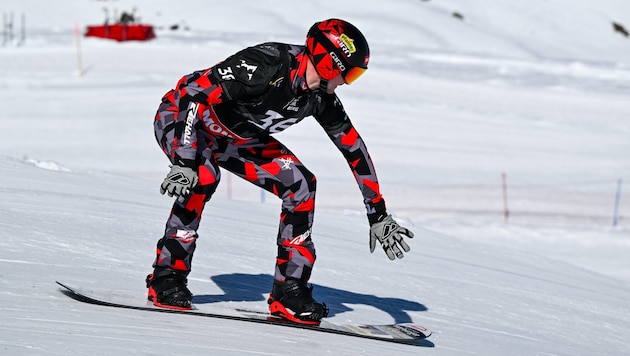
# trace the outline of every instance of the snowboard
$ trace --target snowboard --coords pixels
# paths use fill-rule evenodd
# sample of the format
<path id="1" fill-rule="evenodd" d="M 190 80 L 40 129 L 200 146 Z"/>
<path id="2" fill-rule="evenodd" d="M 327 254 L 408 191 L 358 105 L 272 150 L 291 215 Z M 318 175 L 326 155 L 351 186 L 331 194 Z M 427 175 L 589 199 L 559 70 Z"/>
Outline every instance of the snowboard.
<path id="1" fill-rule="evenodd" d="M 431 331 L 424 327 L 413 323 L 400 323 L 384 325 L 368 324 L 340 324 L 324 320 L 318 325 L 311 325 L 296 323 L 265 312 L 241 309 L 209 308 L 204 305 L 202 309 L 194 305 L 192 310 L 185 310 L 161 308 L 155 306 L 149 301 L 142 302 L 133 298 L 124 299 L 118 296 L 101 292 L 78 288 L 56 281 L 63 293 L 71 298 L 81 302 L 103 306 L 127 309 L 166 313 L 179 314 L 202 317 L 282 326 L 353 337 L 420 346 L 429 346 L 433 344 L 424 339 L 431 335 Z"/>

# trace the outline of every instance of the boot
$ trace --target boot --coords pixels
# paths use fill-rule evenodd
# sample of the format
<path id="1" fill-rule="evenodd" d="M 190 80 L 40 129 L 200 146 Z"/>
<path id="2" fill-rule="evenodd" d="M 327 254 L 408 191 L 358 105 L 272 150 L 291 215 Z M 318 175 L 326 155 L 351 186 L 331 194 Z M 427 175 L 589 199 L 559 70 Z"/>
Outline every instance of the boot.
<path id="1" fill-rule="evenodd" d="M 322 319 L 328 315 L 328 309 L 325 304 L 315 301 L 312 296 L 312 286 L 309 287 L 305 281 L 290 278 L 282 282 L 274 280 L 273 288 L 268 301 L 270 311 L 272 315 L 280 316 L 284 318 L 298 323 L 318 325 Z"/>
<path id="2" fill-rule="evenodd" d="M 192 309 L 192 294 L 187 287 L 187 278 L 188 272 L 176 270 L 169 268 L 157 267 L 152 274 L 148 275 L 146 280 L 148 291 L 148 300 L 152 301 L 155 306 L 174 309 L 182 309 L 187 310 Z"/>

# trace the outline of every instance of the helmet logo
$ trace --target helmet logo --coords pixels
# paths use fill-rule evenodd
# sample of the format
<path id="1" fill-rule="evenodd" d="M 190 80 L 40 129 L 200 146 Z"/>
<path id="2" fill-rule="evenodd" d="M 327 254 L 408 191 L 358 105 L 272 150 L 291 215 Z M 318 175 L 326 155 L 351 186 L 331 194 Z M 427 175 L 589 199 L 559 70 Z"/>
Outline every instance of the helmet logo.
<path id="1" fill-rule="evenodd" d="M 329 53 L 335 63 L 339 69 L 340 70 L 343 72 L 347 69 L 341 60 L 337 55 L 336 53 L 331 51 L 330 53 Z"/>
<path id="2" fill-rule="evenodd" d="M 339 38 L 338 43 L 343 52 L 345 53 L 347 57 L 351 57 L 352 53 L 356 53 L 356 48 L 354 44 L 354 40 L 349 37 L 345 34 L 342 33 Z"/>

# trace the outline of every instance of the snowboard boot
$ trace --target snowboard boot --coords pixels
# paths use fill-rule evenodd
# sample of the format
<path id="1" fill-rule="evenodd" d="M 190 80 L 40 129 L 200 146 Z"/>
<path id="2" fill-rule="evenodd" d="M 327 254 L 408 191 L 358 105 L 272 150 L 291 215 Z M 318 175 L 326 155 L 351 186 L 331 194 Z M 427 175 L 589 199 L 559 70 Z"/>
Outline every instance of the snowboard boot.
<path id="1" fill-rule="evenodd" d="M 288 279 L 283 282 L 274 281 L 273 288 L 268 300 L 269 308 L 272 315 L 279 316 L 291 321 L 303 324 L 319 325 L 322 319 L 328 315 L 328 309 L 325 304 L 315 301 L 312 296 L 312 285 L 309 287 L 305 281 L 294 279 Z"/>
<path id="2" fill-rule="evenodd" d="M 152 301 L 155 306 L 167 308 L 187 310 L 192 309 L 192 294 L 187 287 L 187 278 L 188 272 L 180 271 L 168 268 L 157 267 L 152 274 L 148 275 L 146 280 L 148 291 L 148 300 Z"/>

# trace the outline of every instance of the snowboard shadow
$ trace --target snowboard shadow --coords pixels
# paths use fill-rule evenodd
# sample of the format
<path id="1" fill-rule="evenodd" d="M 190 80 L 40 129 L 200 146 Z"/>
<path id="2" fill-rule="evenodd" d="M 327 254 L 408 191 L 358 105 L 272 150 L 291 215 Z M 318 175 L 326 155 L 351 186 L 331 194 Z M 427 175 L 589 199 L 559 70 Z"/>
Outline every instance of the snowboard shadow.
<path id="1" fill-rule="evenodd" d="M 354 310 L 346 304 L 358 304 L 371 306 L 389 314 L 396 323 L 407 323 L 414 322 L 406 311 L 426 311 L 427 307 L 420 303 L 399 298 L 379 297 L 374 295 L 362 294 L 314 284 L 313 296 L 317 300 L 324 301 L 330 310 L 329 318 L 337 314 Z M 270 293 L 273 282 L 273 276 L 265 274 L 249 274 L 236 273 L 213 276 L 209 278 L 224 291 L 224 294 L 214 295 L 194 295 L 193 304 L 206 304 L 219 302 L 266 301 L 266 297 Z"/>

